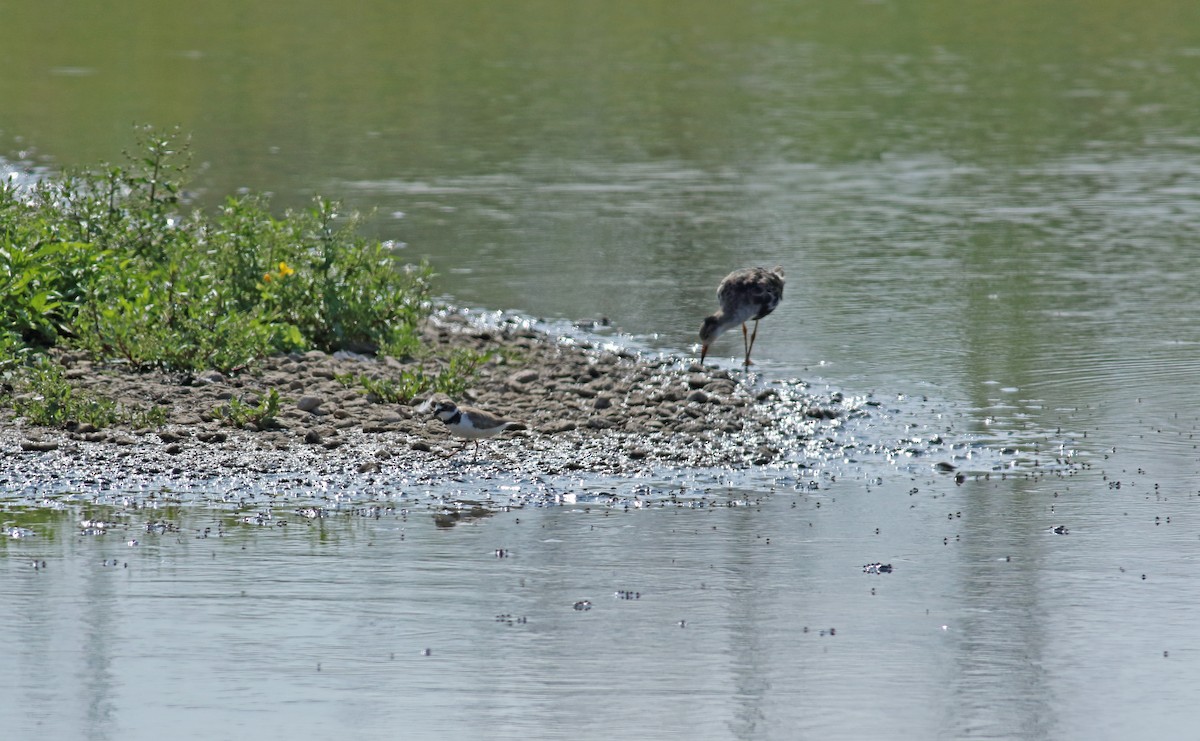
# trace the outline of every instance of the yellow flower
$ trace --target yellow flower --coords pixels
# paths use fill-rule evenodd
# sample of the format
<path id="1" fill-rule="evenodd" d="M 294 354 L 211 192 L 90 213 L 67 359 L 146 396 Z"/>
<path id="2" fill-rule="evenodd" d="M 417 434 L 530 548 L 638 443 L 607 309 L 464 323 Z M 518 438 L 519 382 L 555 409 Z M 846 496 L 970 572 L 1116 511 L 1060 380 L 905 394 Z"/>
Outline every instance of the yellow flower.
<path id="1" fill-rule="evenodd" d="M 281 261 L 279 264 L 279 273 L 281 277 L 285 277 L 294 273 L 295 271 L 289 266 L 285 262 Z"/>
<path id="2" fill-rule="evenodd" d="M 263 277 L 263 281 L 265 282 L 269 282 L 273 279 L 271 273 L 264 273 Z"/>

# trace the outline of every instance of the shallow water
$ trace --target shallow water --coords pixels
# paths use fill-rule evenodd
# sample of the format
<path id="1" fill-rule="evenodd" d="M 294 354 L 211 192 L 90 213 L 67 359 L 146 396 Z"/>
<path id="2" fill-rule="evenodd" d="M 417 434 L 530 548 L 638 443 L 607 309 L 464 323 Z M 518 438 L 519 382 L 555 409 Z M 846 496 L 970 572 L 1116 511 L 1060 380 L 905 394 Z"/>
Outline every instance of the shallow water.
<path id="1" fill-rule="evenodd" d="M 199 481 L 164 512 L 141 508 L 161 485 L 132 479 L 125 491 L 10 481 L 0 517 L 9 531 L 0 565 L 11 609 L 0 612 L 0 723 L 22 737 L 160 738 L 164 724 L 187 736 L 589 738 L 1189 738 L 1195 725 L 1200 659 L 1192 629 L 1200 542 L 1196 293 L 1200 218 L 1200 6 L 1183 2 L 999 3 L 696 3 L 683 15 L 671 4 L 453 3 L 413 9 L 372 2 L 333 15 L 324 6 L 204 4 L 185 15 L 136 2 L 124 15 L 16 1 L 3 9 L 10 71 L 0 77 L 0 146 L 8 165 L 59 168 L 117 158 L 136 120 L 192 131 L 198 205 L 243 186 L 273 191 L 280 206 L 299 206 L 318 191 L 375 211 L 368 228 L 439 267 L 439 289 L 457 303 L 566 320 L 611 319 L 606 335 L 644 350 L 689 353 L 720 276 L 742 264 L 784 265 L 789 279 L 785 301 L 762 323 L 754 358 L 767 380 L 794 377 L 883 403 L 871 420 L 836 432 L 845 452 L 750 472 L 663 472 L 652 479 L 531 481 L 503 470 L 503 451 L 438 486 L 395 478 L 356 484 L 353 475 L 271 499 L 272 481 L 243 507 L 231 481 Z M 521 507 L 443 528 L 431 516 L 447 501 L 518 493 Z M 79 535 L 85 516 L 129 524 L 101 535 Z M 180 533 L 145 532 L 145 522 L 166 518 Z M 729 335 L 715 349 L 731 359 L 740 345 Z M 296 514 L 307 505 L 331 509 L 323 520 Z M 272 525 L 240 521 L 269 507 Z M 938 455 L 907 454 L 917 450 L 940 436 Z M 935 470 L 953 461 L 965 480 Z"/>
<path id="2" fill-rule="evenodd" d="M 169 722 L 186 739 L 252 732 L 263 737 L 550 737 L 911 737 L 961 736 L 1119 738 L 1146 732 L 1147 718 L 1126 709 L 1152 707 L 1154 735 L 1166 737 L 1189 723 L 1195 646 L 1190 615 L 1197 501 L 1156 496 L 1148 476 L 1123 477 L 1120 491 L 1096 491 L 1095 472 L 1013 465 L 963 481 L 916 466 L 831 461 L 821 472 L 679 476 L 683 495 L 588 500 L 516 509 L 439 528 L 419 492 L 377 492 L 372 505 L 332 507 L 322 519 L 306 519 L 302 500 L 274 507 L 265 525 L 248 524 L 236 513 L 210 502 L 161 511 L 84 505 L 92 518 L 111 517 L 103 534 L 82 534 L 75 506 L 41 506 L 21 517 L 38 535 L 4 541 L 7 602 L 0 626 L 11 642 L 0 682 L 17 736 L 68 737 L 86 727 L 94 737 L 152 738 Z M 145 521 L 177 524 L 178 532 L 146 532 Z M 891 573 L 865 573 L 872 563 L 888 563 Z M 1069 523 L 1068 535 L 1049 532 L 1055 523 Z"/>

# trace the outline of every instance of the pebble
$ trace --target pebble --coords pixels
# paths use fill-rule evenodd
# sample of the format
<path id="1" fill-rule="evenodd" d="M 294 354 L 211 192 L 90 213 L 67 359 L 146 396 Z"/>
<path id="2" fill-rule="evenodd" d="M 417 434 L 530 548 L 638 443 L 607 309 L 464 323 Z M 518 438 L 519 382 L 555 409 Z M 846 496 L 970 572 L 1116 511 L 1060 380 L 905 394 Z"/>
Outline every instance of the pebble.
<path id="1" fill-rule="evenodd" d="M 524 369 L 511 374 L 508 378 L 508 383 L 516 385 L 522 385 L 530 383 L 537 380 L 539 375 L 536 369 Z"/>
<path id="2" fill-rule="evenodd" d="M 59 445 L 56 441 L 46 440 L 25 440 L 20 443 L 21 450 L 32 452 L 45 452 L 57 450 Z"/>
<path id="3" fill-rule="evenodd" d="M 313 412 L 319 408 L 323 400 L 319 397 L 311 395 L 306 395 L 299 398 L 296 402 L 296 407 L 302 411 L 307 412 Z"/>

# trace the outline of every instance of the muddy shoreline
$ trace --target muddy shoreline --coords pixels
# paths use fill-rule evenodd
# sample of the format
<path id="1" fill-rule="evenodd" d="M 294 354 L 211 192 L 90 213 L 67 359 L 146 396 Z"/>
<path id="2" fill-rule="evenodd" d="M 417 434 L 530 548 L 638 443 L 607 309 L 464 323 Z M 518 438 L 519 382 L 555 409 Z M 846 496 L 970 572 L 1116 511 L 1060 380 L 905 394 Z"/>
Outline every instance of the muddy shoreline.
<path id="1" fill-rule="evenodd" d="M 70 354 L 59 356 L 71 383 L 129 405 L 155 404 L 167 413 L 168 423 L 160 429 L 49 429 L 28 426 L 7 412 L 0 420 L 0 454 L 9 486 L 46 476 L 118 481 L 124 476 L 189 481 L 235 476 L 391 473 L 416 476 L 447 470 L 492 469 L 550 475 L 571 473 L 638 474 L 655 468 L 752 467 L 783 461 L 821 444 L 820 429 L 866 413 L 866 402 L 809 393 L 800 382 L 765 384 L 754 375 L 701 366 L 684 358 L 651 357 L 600 341 L 543 333 L 514 317 L 486 325 L 462 312 L 446 311 L 429 318 L 422 330 L 425 342 L 443 355 L 458 347 L 487 352 L 489 357 L 460 401 L 524 422 L 527 428 L 482 443 L 478 461 L 472 463 L 470 450 L 450 456 L 462 443 L 449 437 L 441 423 L 411 405 L 380 403 L 337 379 L 349 374 L 381 379 L 396 378 L 407 366 L 393 359 L 315 352 L 270 358 L 255 370 L 227 378 L 213 371 L 188 379 L 102 367 Z M 252 405 L 273 388 L 281 395 L 280 411 L 273 426 L 260 430 L 233 427 L 215 411 L 234 397 Z"/>

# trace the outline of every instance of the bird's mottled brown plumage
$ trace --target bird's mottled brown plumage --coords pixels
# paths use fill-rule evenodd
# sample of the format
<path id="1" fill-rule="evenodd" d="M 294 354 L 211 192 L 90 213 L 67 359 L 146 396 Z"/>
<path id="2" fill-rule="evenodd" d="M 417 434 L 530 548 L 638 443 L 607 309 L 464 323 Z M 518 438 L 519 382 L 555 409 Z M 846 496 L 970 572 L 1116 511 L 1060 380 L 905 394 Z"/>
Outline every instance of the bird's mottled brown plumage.
<path id="1" fill-rule="evenodd" d="M 759 267 L 740 269 L 731 273 L 722 280 L 717 291 L 719 310 L 705 319 L 700 330 L 702 345 L 701 363 L 705 360 L 710 345 L 720 335 L 729 329 L 740 324 L 743 330 L 745 353 L 745 365 L 751 365 L 750 354 L 757 331 L 757 322 L 772 312 L 782 299 L 784 284 L 784 272 L 782 267 L 778 266 L 770 270 Z M 748 337 L 745 323 L 751 320 L 755 321 L 754 334 Z"/>

